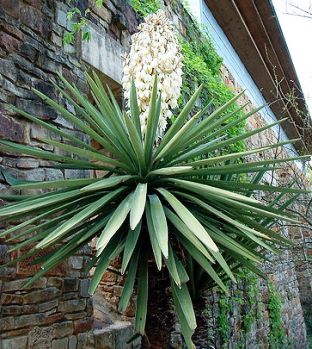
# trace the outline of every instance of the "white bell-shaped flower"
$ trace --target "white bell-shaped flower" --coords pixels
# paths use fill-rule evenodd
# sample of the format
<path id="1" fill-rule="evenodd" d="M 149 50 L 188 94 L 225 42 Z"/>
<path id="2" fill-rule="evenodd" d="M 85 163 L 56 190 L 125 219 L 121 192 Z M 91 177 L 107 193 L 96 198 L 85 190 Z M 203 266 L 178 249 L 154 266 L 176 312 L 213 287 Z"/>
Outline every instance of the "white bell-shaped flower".
<path id="1" fill-rule="evenodd" d="M 166 129 L 167 121 L 172 115 L 171 108 L 176 108 L 182 83 L 182 56 L 175 29 L 171 21 L 167 17 L 164 11 L 159 10 L 157 13 L 147 16 L 145 22 L 139 25 L 139 31 L 132 36 L 132 42 L 129 54 L 125 57 L 122 82 L 125 98 L 128 106 L 130 95 L 131 80 L 133 79 L 137 89 L 138 103 L 141 113 L 141 127 L 143 136 L 145 132 L 152 89 L 155 75 L 157 74 L 158 78 L 158 93 L 162 91 L 162 105 L 160 118 L 157 133 L 157 139 L 162 137 Z"/>

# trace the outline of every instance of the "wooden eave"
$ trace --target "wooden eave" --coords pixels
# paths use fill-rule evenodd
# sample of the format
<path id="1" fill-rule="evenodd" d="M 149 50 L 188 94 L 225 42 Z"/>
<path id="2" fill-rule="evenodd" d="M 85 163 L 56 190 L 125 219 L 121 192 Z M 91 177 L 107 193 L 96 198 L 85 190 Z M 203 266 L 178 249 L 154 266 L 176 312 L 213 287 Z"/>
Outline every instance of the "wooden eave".
<path id="1" fill-rule="evenodd" d="M 208 7 L 226 35 L 261 92 L 265 100 L 269 103 L 272 110 L 278 119 L 289 117 L 283 124 L 283 128 L 289 139 L 302 138 L 293 145 L 300 154 L 312 153 L 312 124 L 310 119 L 308 126 L 304 123 L 304 118 L 308 113 L 299 80 L 297 75 L 284 37 L 273 6 L 270 0 L 205 0 Z M 295 93 L 297 106 L 295 109 L 286 99 L 277 99 L 277 89 L 278 87 L 280 96 L 287 96 L 291 93 Z"/>

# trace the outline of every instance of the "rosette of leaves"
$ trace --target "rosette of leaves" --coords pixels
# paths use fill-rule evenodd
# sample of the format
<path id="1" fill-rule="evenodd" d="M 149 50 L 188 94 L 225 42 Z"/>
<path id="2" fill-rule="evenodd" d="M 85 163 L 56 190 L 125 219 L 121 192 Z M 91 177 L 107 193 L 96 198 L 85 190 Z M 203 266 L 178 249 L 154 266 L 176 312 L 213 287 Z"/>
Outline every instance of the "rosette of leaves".
<path id="1" fill-rule="evenodd" d="M 75 109 L 75 114 L 35 89 L 39 97 L 93 140 L 100 144 L 104 152 L 47 122 L 14 107 L 10 107 L 27 119 L 62 137 L 63 142 L 47 139 L 41 140 L 59 150 L 57 153 L 4 140 L 0 140 L 0 149 L 7 153 L 22 154 L 47 160 L 57 169 L 92 169 L 105 171 L 102 178 L 69 179 L 38 182 L 19 182 L 12 185 L 12 190 L 31 189 L 53 189 L 48 192 L 20 197 L 16 194 L 6 199 L 19 200 L 0 208 L 0 217 L 2 221 L 17 223 L 0 234 L 9 240 L 26 237 L 23 241 L 15 245 L 12 250 L 23 248 L 30 251 L 9 263 L 28 259 L 31 255 L 34 264 L 38 264 L 42 267 L 26 284 L 31 283 L 80 250 L 93 239 L 97 237 L 96 252 L 87 267 L 87 271 L 94 267 L 90 288 L 91 294 L 95 291 L 104 273 L 115 258 L 121 256 L 121 274 L 125 274 L 125 282 L 118 310 L 125 311 L 134 289 L 137 293 L 135 328 L 138 335 L 144 335 L 147 311 L 148 289 L 148 273 L 151 263 L 155 263 L 158 269 L 166 268 L 170 277 L 173 300 L 187 346 L 193 348 L 191 337 L 196 327 L 196 320 L 190 296 L 207 287 L 218 285 L 226 292 L 225 279 L 236 280 L 232 271 L 240 265 L 257 272 L 255 263 L 264 258 L 263 250 L 275 251 L 275 245 L 288 244 L 287 240 L 268 227 L 277 220 L 296 220 L 284 212 L 286 205 L 276 206 L 276 200 L 265 206 L 251 196 L 254 191 L 280 192 L 278 199 L 287 194 L 298 196 L 302 191 L 298 189 L 262 185 L 257 182 L 263 173 L 278 168 L 278 164 L 299 158 L 279 159 L 247 162 L 241 161 L 248 155 L 266 151 L 281 146 L 290 141 L 238 153 L 221 155 L 228 145 L 244 139 L 277 125 L 280 121 L 232 138 L 224 137 L 227 130 L 253 114 L 257 109 L 233 121 L 233 114 L 226 111 L 238 98 L 239 94 L 207 116 L 210 104 L 192 116 L 192 110 L 201 90 L 201 86 L 186 104 L 159 143 L 155 142 L 156 132 L 161 110 L 161 96 L 157 96 L 157 77 L 154 82 L 145 137 L 141 135 L 140 118 L 135 85 L 131 85 L 130 112 L 122 112 L 110 90 L 106 90 L 97 75 L 87 76 L 94 104 L 80 93 L 78 89 L 60 76 L 62 84 L 54 85 Z M 241 174 L 254 174 L 247 177 L 241 183 Z"/>

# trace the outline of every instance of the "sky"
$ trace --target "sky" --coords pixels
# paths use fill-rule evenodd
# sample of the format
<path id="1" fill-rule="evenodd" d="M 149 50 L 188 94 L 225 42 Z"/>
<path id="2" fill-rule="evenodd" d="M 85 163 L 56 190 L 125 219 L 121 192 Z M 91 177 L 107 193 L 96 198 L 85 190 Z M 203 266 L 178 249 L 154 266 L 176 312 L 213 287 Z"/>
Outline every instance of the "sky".
<path id="1" fill-rule="evenodd" d="M 288 13 L 304 13 L 295 9 L 291 4 L 301 7 L 302 9 L 309 10 L 312 14 L 312 0 L 272 0 L 281 26 L 298 76 L 310 112 L 312 115 L 312 35 L 312 17 L 308 18 L 287 14 Z"/>

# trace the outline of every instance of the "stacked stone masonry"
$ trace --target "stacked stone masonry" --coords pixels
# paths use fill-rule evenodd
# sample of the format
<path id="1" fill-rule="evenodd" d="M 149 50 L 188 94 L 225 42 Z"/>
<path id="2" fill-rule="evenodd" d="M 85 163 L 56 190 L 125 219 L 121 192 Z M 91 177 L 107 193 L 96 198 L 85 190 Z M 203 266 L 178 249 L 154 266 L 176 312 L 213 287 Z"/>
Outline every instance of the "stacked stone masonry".
<path id="1" fill-rule="evenodd" d="M 82 11 L 90 6 L 89 23 L 93 37 L 88 44 L 78 39 L 73 45 L 63 45 L 63 35 L 71 28 L 66 16 L 68 8 L 67 1 L 49 0 L 0 0 L 0 138 L 34 146 L 50 151 L 59 151 L 39 140 L 47 137 L 58 138 L 34 124 L 29 123 L 8 111 L 5 104 L 13 104 L 58 126 L 87 142 L 87 137 L 50 108 L 42 103 L 30 89 L 35 88 L 63 103 L 50 82 L 57 80 L 56 73 L 61 73 L 70 81 L 75 83 L 81 92 L 88 93 L 84 73 L 91 68 L 98 70 L 117 94 L 120 90 L 121 66 L 120 54 L 129 48 L 130 36 L 136 29 L 138 20 L 130 6 L 124 0 L 106 0 L 101 10 L 94 6 L 94 1 L 82 0 L 77 2 Z M 132 332 L 131 321 L 135 306 L 133 301 L 125 317 L 118 314 L 116 308 L 122 287 L 122 280 L 113 273 L 107 273 L 102 280 L 97 295 L 92 299 L 87 292 L 89 280 L 83 275 L 83 270 L 92 250 L 87 248 L 53 272 L 40 279 L 29 288 L 23 290 L 22 285 L 36 271 L 20 263 L 16 266 L 0 269 L 1 312 L 0 331 L 0 349 L 15 348 L 19 349 L 34 348 L 73 349 L 84 348 L 139 348 L 140 344 L 125 345 Z M 298 227 L 283 227 L 285 234 L 295 241 L 295 249 L 286 250 L 263 269 L 281 294 L 282 302 L 282 317 L 289 348 L 307 348 L 307 342 L 302 307 L 308 311 L 312 296 L 311 269 L 307 256 L 311 254 L 311 231 Z M 246 311 L 242 304 L 234 304 L 229 312 L 230 334 L 226 348 L 246 348 L 250 349 L 267 348 L 270 325 L 268 306 L 268 287 L 266 282 L 261 280 L 259 284 L 263 308 L 260 318 L 255 319 L 247 336 L 242 339 L 242 320 Z M 26 157 L 13 156 L 3 153 L 0 158 L 0 165 L 16 178 L 31 180 L 48 180 L 84 177 L 96 175 L 86 171 L 50 169 L 49 162 Z M 211 290 L 203 299 L 198 309 L 200 325 L 195 337 L 199 348 L 213 347 L 221 349 L 222 343 L 218 322 L 220 311 L 220 293 Z M 169 300 L 168 311 L 161 330 L 166 332 L 167 347 L 181 348 L 181 337 Z M 173 11 L 168 0 L 164 2 L 168 12 L 182 33 L 188 32 L 183 23 L 191 20 L 184 11 L 179 11 L 179 6 Z M 276 137 L 268 132 L 258 138 L 251 139 L 248 148 L 271 143 Z M 7 250 L 18 240 L 13 240 L 9 246 L 0 238 L 0 264 L 7 262 L 11 257 Z M 235 90 L 241 90 L 224 66 L 222 73 L 225 81 Z M 6 179 L 0 172 L 0 188 L 2 193 L 11 193 Z M 252 119 L 248 127 L 258 127 L 265 122 L 259 113 Z M 244 292 L 245 284 L 239 284 L 231 290 L 233 298 L 238 291 Z M 281 183 L 285 178 L 286 170 L 273 179 Z M 64 104 L 71 111 L 71 105 Z M 18 250 L 18 255 L 26 251 Z M 1 222 L 1 229 L 5 228 Z"/>

